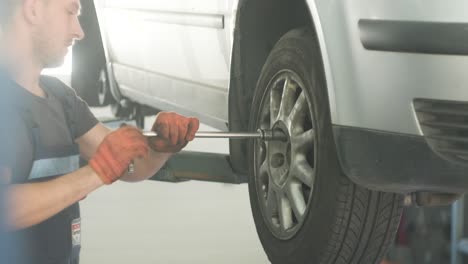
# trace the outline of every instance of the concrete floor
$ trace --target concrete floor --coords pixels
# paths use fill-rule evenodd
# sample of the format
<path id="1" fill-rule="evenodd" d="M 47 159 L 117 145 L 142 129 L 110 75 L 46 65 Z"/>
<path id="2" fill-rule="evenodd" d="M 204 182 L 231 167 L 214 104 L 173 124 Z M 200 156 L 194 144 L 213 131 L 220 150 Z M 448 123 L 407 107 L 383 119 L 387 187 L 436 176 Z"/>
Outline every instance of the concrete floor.
<path id="1" fill-rule="evenodd" d="M 81 203 L 82 221 L 82 247 L 81 264 L 100 263 L 124 264 L 133 263 L 193 264 L 230 263 L 260 264 L 269 262 L 258 239 L 250 209 L 247 184 L 235 185 L 201 182 L 170 183 L 147 181 L 139 183 L 124 183 L 120 182 L 102 188 L 91 194 Z M 197 139 L 188 146 L 187 150 L 227 153 L 228 149 L 227 139 Z M 109 115 L 108 109 L 95 108 L 94 112 L 97 116 L 104 117 Z M 151 125 L 154 118 L 146 118 L 147 127 Z M 202 126 L 201 130 L 213 130 L 206 126 Z"/>

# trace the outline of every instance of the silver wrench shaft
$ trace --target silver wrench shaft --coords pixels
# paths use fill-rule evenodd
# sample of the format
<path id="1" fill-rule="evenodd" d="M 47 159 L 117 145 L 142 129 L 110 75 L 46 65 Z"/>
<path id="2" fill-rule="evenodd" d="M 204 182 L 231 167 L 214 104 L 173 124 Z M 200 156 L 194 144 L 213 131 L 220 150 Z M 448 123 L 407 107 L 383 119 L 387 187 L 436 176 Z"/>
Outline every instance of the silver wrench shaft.
<path id="1" fill-rule="evenodd" d="M 285 140 L 286 136 L 282 133 L 278 131 L 279 132 L 273 132 L 270 130 L 263 130 L 259 129 L 257 132 L 212 132 L 200 131 L 195 133 L 195 138 L 217 138 L 240 139 L 251 139 L 272 140 Z M 142 135 L 149 137 L 153 137 L 157 136 L 157 133 L 153 131 L 144 131 Z"/>

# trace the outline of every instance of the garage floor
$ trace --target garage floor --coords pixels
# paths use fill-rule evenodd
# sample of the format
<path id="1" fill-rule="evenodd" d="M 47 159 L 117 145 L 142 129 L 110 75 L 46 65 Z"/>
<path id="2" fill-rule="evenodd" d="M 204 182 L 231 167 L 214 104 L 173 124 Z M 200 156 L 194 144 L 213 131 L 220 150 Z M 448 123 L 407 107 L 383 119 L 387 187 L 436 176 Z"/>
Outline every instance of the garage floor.
<path id="1" fill-rule="evenodd" d="M 111 186 L 102 188 L 90 195 L 81 203 L 82 221 L 82 249 L 81 264 L 99 263 L 126 264 L 130 263 L 197 264 L 221 263 L 225 264 L 234 263 L 256 264 L 269 263 L 258 239 L 250 209 L 247 184 L 237 185 L 191 181 L 183 183 L 170 183 L 147 181 L 140 183 L 117 183 Z M 228 149 L 227 139 L 197 139 L 186 148 L 190 150 L 226 153 Z M 110 116 L 109 110 L 96 108 L 92 110 L 100 117 Z M 147 118 L 146 123 L 149 127 L 155 118 Z M 201 130 L 210 130 L 208 126 L 203 126 Z"/>

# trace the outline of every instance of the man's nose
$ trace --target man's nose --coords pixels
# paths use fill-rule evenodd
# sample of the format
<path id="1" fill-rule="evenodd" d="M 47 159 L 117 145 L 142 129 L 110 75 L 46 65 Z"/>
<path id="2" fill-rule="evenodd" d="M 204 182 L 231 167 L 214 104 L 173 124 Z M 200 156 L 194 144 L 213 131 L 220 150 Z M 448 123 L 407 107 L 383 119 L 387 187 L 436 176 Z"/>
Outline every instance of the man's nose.
<path id="1" fill-rule="evenodd" d="M 85 34 L 83 30 L 79 21 L 77 19 L 76 25 L 74 31 L 74 37 L 76 40 L 80 40 L 84 38 Z"/>

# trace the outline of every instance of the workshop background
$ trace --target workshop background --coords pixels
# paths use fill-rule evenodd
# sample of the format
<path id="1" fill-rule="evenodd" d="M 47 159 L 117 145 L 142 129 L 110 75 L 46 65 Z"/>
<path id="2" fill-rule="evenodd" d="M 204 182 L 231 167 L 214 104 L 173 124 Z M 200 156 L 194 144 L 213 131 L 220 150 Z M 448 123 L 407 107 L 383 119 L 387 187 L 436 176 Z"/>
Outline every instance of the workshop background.
<path id="1" fill-rule="evenodd" d="M 118 182 L 110 186 L 100 189 L 81 202 L 82 226 L 82 247 L 81 264 L 99 263 L 128 264 L 126 263 L 203 264 L 219 263 L 228 264 L 233 263 L 258 264 L 269 263 L 257 236 L 250 208 L 247 184 L 235 185 L 218 183 L 191 181 L 180 183 L 147 181 L 139 183 L 126 183 Z M 407 207 L 404 211 L 401 224 L 394 244 L 383 264 L 455 264 L 468 263 L 463 257 L 458 249 L 464 245 L 457 240 L 467 235 L 463 231 L 468 229 L 464 227 L 464 212 L 468 212 L 467 201 L 456 206 L 448 206 L 427 208 Z M 228 153 L 228 141 L 224 139 L 197 139 L 188 145 L 187 150 L 223 153 Z M 65 65 L 60 68 L 46 71 L 43 73 L 58 77 L 66 83 L 70 83 L 71 56 L 67 56 Z M 93 113 L 101 120 L 113 119 L 109 108 L 103 108 L 92 108 Z M 122 122 L 132 123 L 132 121 L 119 120 L 105 123 L 115 128 Z M 154 115 L 145 119 L 147 130 L 154 120 Z M 200 130 L 207 131 L 216 131 L 202 123 Z M 456 253 L 458 263 L 450 258 Z"/>

